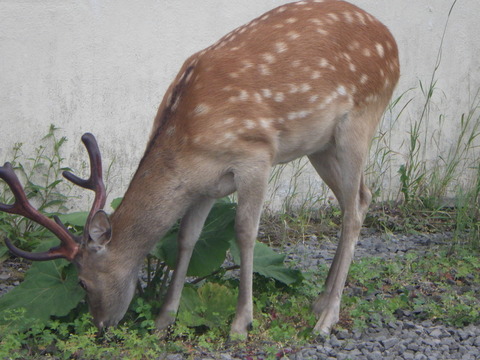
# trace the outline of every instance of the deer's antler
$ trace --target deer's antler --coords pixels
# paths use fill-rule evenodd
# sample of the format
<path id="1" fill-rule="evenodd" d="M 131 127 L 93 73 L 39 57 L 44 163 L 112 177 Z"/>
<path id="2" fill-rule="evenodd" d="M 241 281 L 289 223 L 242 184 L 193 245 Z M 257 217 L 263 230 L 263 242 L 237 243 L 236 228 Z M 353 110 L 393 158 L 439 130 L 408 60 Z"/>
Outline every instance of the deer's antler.
<path id="1" fill-rule="evenodd" d="M 91 171 L 89 178 L 85 180 L 78 177 L 70 172 L 66 171 L 62 172 L 64 177 L 76 185 L 94 191 L 95 195 L 94 201 L 87 220 L 86 228 L 94 214 L 105 206 L 106 198 L 106 192 L 102 176 L 102 169 L 101 154 L 95 138 L 92 133 L 86 133 L 82 136 L 82 140 L 87 150 L 89 155 Z"/>
<path id="2" fill-rule="evenodd" d="M 61 241 L 60 245 L 45 252 L 37 253 L 30 253 L 17 248 L 13 245 L 9 239 L 5 239 L 5 242 L 10 251 L 16 255 L 31 260 L 38 261 L 51 260 L 59 258 L 65 258 L 72 261 L 79 249 L 79 245 L 76 241 L 75 236 L 70 233 L 58 220 L 54 221 L 41 213 L 31 205 L 17 176 L 15 173 L 11 164 L 7 162 L 0 169 L 0 178 L 4 180 L 9 186 L 15 198 L 15 202 L 10 205 L 4 204 L 0 204 L 0 211 L 23 216 L 43 226 L 53 232 Z"/>
<path id="3" fill-rule="evenodd" d="M 23 216 L 43 226 L 53 232 L 60 239 L 61 244 L 45 252 L 35 253 L 26 252 L 14 246 L 9 239 L 5 239 L 5 242 L 10 251 L 16 255 L 30 260 L 37 261 L 53 260 L 59 258 L 64 258 L 70 261 L 74 259 L 79 250 L 80 246 L 78 237 L 70 233 L 57 217 L 54 217 L 54 221 L 42 214 L 30 204 L 23 188 L 11 164 L 7 162 L 3 167 L 0 167 L 0 178 L 6 182 L 10 188 L 15 198 L 15 202 L 10 205 L 0 203 L 0 211 Z M 77 185 L 95 192 L 95 198 L 90 213 L 88 217 L 86 227 L 90 222 L 90 220 L 96 212 L 104 206 L 106 201 L 106 193 L 102 178 L 102 172 L 101 155 L 95 138 L 91 133 L 87 133 L 82 136 L 82 140 L 89 154 L 91 169 L 90 177 L 86 180 L 80 178 L 69 172 L 65 171 L 62 175 L 68 180 Z"/>

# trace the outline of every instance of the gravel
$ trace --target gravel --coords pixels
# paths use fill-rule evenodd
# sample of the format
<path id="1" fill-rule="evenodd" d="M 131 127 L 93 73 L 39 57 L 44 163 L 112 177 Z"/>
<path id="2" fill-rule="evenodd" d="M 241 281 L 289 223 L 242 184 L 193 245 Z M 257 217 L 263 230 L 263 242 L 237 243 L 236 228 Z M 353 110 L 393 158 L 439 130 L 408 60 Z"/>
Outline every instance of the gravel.
<path id="1" fill-rule="evenodd" d="M 480 328 L 471 325 L 464 328 L 457 328 L 435 324 L 430 321 L 422 321 L 409 319 L 409 314 L 399 314 L 402 320 L 384 322 L 380 325 L 373 324 L 363 331 L 358 330 L 334 332 L 328 337 L 318 337 L 315 344 L 308 345 L 294 353 L 283 357 L 283 360 L 290 359 L 300 360 L 315 359 L 331 359 L 386 360 L 391 359 L 420 360 L 460 359 L 464 360 L 475 359 L 480 359 Z M 365 229 L 356 247 L 355 259 L 370 256 L 375 256 L 387 259 L 405 256 L 408 252 L 423 253 L 431 251 L 434 246 L 444 244 L 451 239 L 451 234 L 443 234 L 389 235 L 373 233 Z M 336 247 L 336 241 L 323 241 L 319 247 L 316 237 L 312 236 L 299 246 L 287 246 L 285 250 L 290 260 L 294 261 L 305 268 L 314 267 L 325 263 L 330 264 L 333 258 Z"/>
<path id="2" fill-rule="evenodd" d="M 431 360 L 456 359 L 469 360 L 480 359 L 480 328 L 473 325 L 462 328 L 457 328 L 436 324 L 431 321 L 420 321 L 407 314 L 398 314 L 401 319 L 393 321 L 384 321 L 380 325 L 372 324 L 365 330 L 335 331 L 328 337 L 318 336 L 313 344 L 305 345 L 300 349 L 283 349 L 275 358 L 282 360 L 389 360 Z M 356 248 L 355 259 L 370 256 L 376 256 L 389 259 L 412 252 L 421 253 L 432 251 L 432 247 L 444 244 L 451 240 L 451 234 L 384 235 L 364 230 Z M 336 241 L 323 240 L 319 243 L 315 236 L 311 236 L 300 244 L 287 244 L 283 250 L 287 255 L 287 259 L 294 262 L 305 269 L 316 267 L 321 264 L 331 264 L 337 245 Z M 251 354 L 211 354 L 195 357 L 195 360 L 254 360 L 267 359 L 266 355 L 259 352 Z M 169 355 L 164 359 L 173 360 L 182 359 L 176 355 Z"/>

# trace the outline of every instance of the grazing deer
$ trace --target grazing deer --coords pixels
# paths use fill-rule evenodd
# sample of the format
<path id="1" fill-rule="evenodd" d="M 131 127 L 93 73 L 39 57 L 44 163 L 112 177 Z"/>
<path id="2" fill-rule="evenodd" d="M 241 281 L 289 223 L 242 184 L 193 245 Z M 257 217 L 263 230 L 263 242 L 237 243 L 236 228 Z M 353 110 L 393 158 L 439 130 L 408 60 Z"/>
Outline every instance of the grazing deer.
<path id="1" fill-rule="evenodd" d="M 95 324 L 100 328 L 115 325 L 121 320 L 134 294 L 138 273 L 145 256 L 178 219 L 182 218 L 178 241 L 178 260 L 164 303 L 156 322 L 160 330 L 174 322 L 192 250 L 215 199 L 237 192 L 236 237 L 241 253 L 240 287 L 237 307 L 231 330 L 235 334 L 245 334 L 252 321 L 252 268 L 254 246 L 271 167 L 306 155 L 320 176 L 335 194 L 343 214 L 343 224 L 339 244 L 322 293 L 312 306 L 319 319 L 314 330 L 328 333 L 339 318 L 340 299 L 361 227 L 372 196 L 364 182 L 363 171 L 371 140 L 399 77 L 398 53 L 395 41 L 386 27 L 368 13 L 347 2 L 331 0 L 311 0 L 287 4 L 274 9 L 223 37 L 215 44 L 189 58 L 169 88 L 159 108 L 145 153 L 120 206 L 110 217 L 102 210 L 106 197 L 103 183 L 100 153 L 94 137 L 86 133 L 82 139 L 89 153 L 92 171 L 89 180 L 83 180 L 68 172 L 63 175 L 75 184 L 95 191 L 95 199 L 81 239 L 71 235 L 58 219 L 52 220 L 42 215 L 30 205 L 10 163 L 1 168 L 0 175 L 10 186 L 16 198 L 14 205 L 1 205 L 0 210 L 25 216 L 50 229 L 61 241 L 61 245 L 44 253 L 33 254 L 22 251 L 6 240 L 9 249 L 16 255 L 33 260 L 67 259 L 77 265 L 80 284 L 86 291 L 89 305 Z"/>

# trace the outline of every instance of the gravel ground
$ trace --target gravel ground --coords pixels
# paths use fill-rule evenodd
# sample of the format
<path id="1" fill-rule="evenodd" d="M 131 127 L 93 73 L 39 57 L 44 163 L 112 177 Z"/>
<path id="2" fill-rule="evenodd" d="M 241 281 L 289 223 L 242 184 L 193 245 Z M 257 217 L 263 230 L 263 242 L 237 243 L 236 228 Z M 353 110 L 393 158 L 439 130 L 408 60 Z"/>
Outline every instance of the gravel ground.
<path id="1" fill-rule="evenodd" d="M 475 359 L 480 359 L 480 328 L 473 326 L 462 328 L 457 328 L 434 324 L 430 321 L 417 321 L 409 319 L 409 314 L 400 314 L 402 319 L 394 322 L 385 322 L 380 326 L 372 325 L 364 331 L 349 331 L 334 332 L 329 338 L 319 338 L 316 344 L 312 344 L 293 354 L 288 354 L 283 358 L 300 360 L 315 359 L 360 359 L 374 360 L 391 359 L 420 360 L 460 359 L 464 360 Z M 355 259 L 370 256 L 375 256 L 388 259 L 397 256 L 403 256 L 408 252 L 423 253 L 432 250 L 432 246 L 443 244 L 451 238 L 451 234 L 405 235 L 396 235 L 388 236 L 365 231 L 362 235 L 356 248 Z M 323 241 L 320 247 L 314 237 L 294 249 L 285 249 L 292 260 L 298 260 L 306 266 L 316 266 L 321 263 L 331 263 L 336 247 L 336 243 Z"/>
<path id="2" fill-rule="evenodd" d="M 421 321 L 410 318 L 409 314 L 401 314 L 400 320 L 385 322 L 381 325 L 373 325 L 362 331 L 334 331 L 330 337 L 318 337 L 314 344 L 305 345 L 302 349 L 285 349 L 276 357 L 281 360 L 340 359 L 370 360 L 397 359 L 413 360 L 460 359 L 480 359 L 480 328 L 473 326 L 462 328 L 456 328 L 435 324 L 430 321 Z M 450 234 L 406 235 L 396 235 L 388 236 L 364 230 L 356 249 L 355 258 L 357 259 L 367 256 L 380 256 L 384 258 L 391 258 L 404 255 L 409 252 L 420 253 L 430 251 L 433 246 L 442 244 L 450 238 Z M 336 241 L 323 241 L 319 244 L 315 236 L 311 236 L 302 243 L 293 245 L 287 244 L 284 249 L 289 260 L 299 264 L 306 269 L 325 263 L 330 264 L 336 248 Z M 26 267 L 16 261 L 5 261 L 0 269 L 0 295 L 17 285 Z M 197 355 L 196 360 L 262 360 L 266 356 L 259 351 L 247 354 L 223 353 Z M 184 358 L 181 354 L 168 354 L 161 360 L 180 360 Z"/>
<path id="3" fill-rule="evenodd" d="M 435 324 L 430 321 L 415 320 L 409 313 L 399 314 L 400 320 L 385 322 L 381 325 L 373 325 L 362 331 L 334 331 L 330 337 L 318 337 L 314 344 L 305 345 L 302 349 L 285 349 L 276 357 L 281 360 L 310 360 L 319 359 L 383 360 L 395 359 L 416 360 L 449 360 L 458 359 L 467 360 L 480 359 L 480 328 L 472 325 L 464 328 L 456 328 Z M 388 236 L 364 230 L 356 248 L 355 259 L 370 256 L 377 256 L 388 259 L 397 256 L 403 256 L 408 252 L 424 253 L 432 250 L 432 246 L 443 244 L 451 238 L 451 234 L 405 235 L 394 235 Z M 322 241 L 320 245 L 315 236 L 311 236 L 301 244 L 287 245 L 284 250 L 288 254 L 287 259 L 300 264 L 303 268 L 315 267 L 323 263 L 331 264 L 337 245 L 335 241 Z M 263 359 L 264 354 L 258 353 L 254 355 L 223 353 L 199 356 L 195 360 L 252 360 Z M 166 355 L 166 360 L 183 360 L 182 355 L 178 354 Z"/>

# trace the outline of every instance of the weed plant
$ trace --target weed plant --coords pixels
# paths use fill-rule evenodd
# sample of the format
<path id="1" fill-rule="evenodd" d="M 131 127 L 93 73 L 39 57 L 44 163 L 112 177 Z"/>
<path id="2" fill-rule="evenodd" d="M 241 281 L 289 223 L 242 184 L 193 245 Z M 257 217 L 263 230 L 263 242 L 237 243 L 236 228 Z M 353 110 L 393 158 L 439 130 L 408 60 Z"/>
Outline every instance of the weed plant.
<path id="1" fill-rule="evenodd" d="M 25 159 L 22 149 L 23 144 L 18 142 L 14 145 L 11 163 L 17 175 L 23 182 L 26 195 L 30 202 L 42 212 L 54 215 L 58 215 L 66 210 L 65 205 L 69 198 L 70 186 L 61 179 L 61 172 L 69 169 L 63 165 L 64 159 L 61 154 L 62 148 L 67 140 L 65 137 L 58 137 L 56 133 L 58 129 L 54 125 L 50 125 L 46 136 L 42 139 L 42 143 L 36 148 L 35 155 Z M 28 250 L 35 248 L 49 233 L 42 227 L 28 219 L 0 212 L 0 235 L 8 237 L 18 246 Z M 0 185 L 0 203 L 9 204 L 13 203 L 14 199 L 12 194 L 6 183 L 2 181 Z M 0 246 L 0 260 L 6 256 L 7 249 L 2 240 Z"/>

